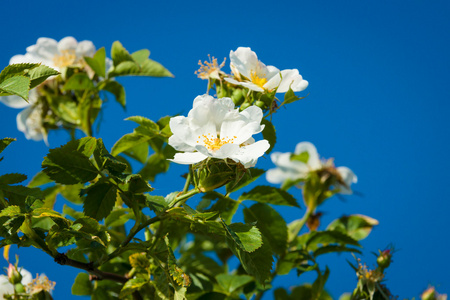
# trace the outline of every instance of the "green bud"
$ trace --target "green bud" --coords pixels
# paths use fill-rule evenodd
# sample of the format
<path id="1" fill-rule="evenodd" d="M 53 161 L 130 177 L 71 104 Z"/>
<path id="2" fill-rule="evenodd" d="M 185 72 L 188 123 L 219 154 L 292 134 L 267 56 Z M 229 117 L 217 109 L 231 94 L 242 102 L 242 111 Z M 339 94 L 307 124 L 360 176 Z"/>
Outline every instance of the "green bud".
<path id="1" fill-rule="evenodd" d="M 22 280 L 22 276 L 18 270 L 16 266 L 15 266 L 10 263 L 8 267 L 7 273 L 9 282 L 13 284 L 13 285 L 20 284 Z"/>
<path id="2" fill-rule="evenodd" d="M 434 287 L 429 287 L 427 290 L 422 293 L 421 298 L 423 300 L 435 300 L 436 298 L 436 292 Z"/>
<path id="3" fill-rule="evenodd" d="M 24 293 L 26 292 L 25 288 L 22 283 L 16 283 L 15 285 L 14 283 L 14 288 L 15 292 L 20 293 Z"/>
<path id="4" fill-rule="evenodd" d="M 391 262 L 392 252 L 388 249 L 381 252 L 380 250 L 380 254 L 377 258 L 377 262 L 378 266 L 382 269 L 384 269 L 388 268 Z"/>
<path id="5" fill-rule="evenodd" d="M 231 98 L 235 104 L 235 105 L 239 105 L 243 102 L 244 98 L 244 96 L 241 89 L 235 89 L 232 94 Z"/>
<path id="6" fill-rule="evenodd" d="M 234 176 L 234 172 L 230 171 L 226 172 L 222 172 L 214 174 L 210 174 L 202 179 L 200 179 L 200 181 L 198 185 L 198 187 L 201 192 L 205 192 L 212 191 L 217 188 L 221 187 L 226 184 L 232 180 Z"/>
<path id="7" fill-rule="evenodd" d="M 242 111 L 251 106 L 251 104 L 247 102 L 243 103 L 240 107 L 241 112 Z"/>
<path id="8" fill-rule="evenodd" d="M 264 109 L 266 105 L 263 101 L 257 100 L 255 103 L 255 105 L 261 108 L 262 109 Z"/>

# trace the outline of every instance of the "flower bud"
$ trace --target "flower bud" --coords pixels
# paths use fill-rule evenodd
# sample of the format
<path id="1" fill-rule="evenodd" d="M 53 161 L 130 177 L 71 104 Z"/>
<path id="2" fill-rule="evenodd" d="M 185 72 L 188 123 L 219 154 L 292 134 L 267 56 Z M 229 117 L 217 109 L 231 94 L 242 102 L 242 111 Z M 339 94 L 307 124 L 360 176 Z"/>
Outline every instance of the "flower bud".
<path id="1" fill-rule="evenodd" d="M 10 263 L 8 267 L 7 273 L 9 282 L 10 282 L 14 285 L 22 282 L 22 276 L 15 266 Z"/>
<path id="2" fill-rule="evenodd" d="M 241 111 L 246 109 L 247 108 L 251 106 L 251 104 L 247 102 L 243 103 L 240 107 L 240 109 Z"/>
<path id="3" fill-rule="evenodd" d="M 384 269 L 388 268 L 391 262 L 392 254 L 390 249 L 387 249 L 381 252 L 380 250 L 380 254 L 377 258 L 377 262 L 378 266 L 382 269 Z"/>
<path id="4" fill-rule="evenodd" d="M 256 103 L 254 104 L 262 109 L 264 109 L 266 105 L 265 104 L 263 101 L 258 100 L 255 102 Z"/>
<path id="5" fill-rule="evenodd" d="M 239 105 L 243 102 L 244 98 L 244 96 L 241 89 L 235 89 L 232 94 L 231 98 L 235 104 L 235 105 Z"/>
<path id="6" fill-rule="evenodd" d="M 423 300 L 435 300 L 436 298 L 436 292 L 434 287 L 430 287 L 422 293 L 421 298 Z"/>

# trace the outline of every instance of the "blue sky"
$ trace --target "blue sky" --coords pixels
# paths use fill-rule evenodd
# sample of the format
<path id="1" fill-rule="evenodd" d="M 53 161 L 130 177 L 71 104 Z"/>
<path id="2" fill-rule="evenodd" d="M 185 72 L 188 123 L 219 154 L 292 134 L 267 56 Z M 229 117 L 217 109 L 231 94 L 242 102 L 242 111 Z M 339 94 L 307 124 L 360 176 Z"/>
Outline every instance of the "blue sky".
<path id="1" fill-rule="evenodd" d="M 98 48 L 105 46 L 108 53 L 112 43 L 118 39 L 131 52 L 148 47 L 152 59 L 159 61 L 175 75 L 174 79 L 126 78 L 119 80 L 127 89 L 127 111 L 123 111 L 116 102 L 107 103 L 98 137 L 102 137 L 109 148 L 124 134 L 132 131 L 133 123 L 121 120 L 129 116 L 141 115 L 155 120 L 164 115 L 189 112 L 194 97 L 206 91 L 206 82 L 195 77 L 198 59 L 205 60 L 209 54 L 221 59 L 240 46 L 251 47 L 263 62 L 283 69 L 298 68 L 303 77 L 310 82 L 308 98 L 276 113 L 274 120 L 278 135 L 275 151 L 293 151 L 299 141 L 312 141 L 322 157 L 334 157 L 337 166 L 348 166 L 357 174 L 359 182 L 353 188 L 359 194 L 345 197 L 344 201 L 334 197 L 322 208 L 324 225 L 343 214 L 360 213 L 378 219 L 381 223 L 363 243 L 369 265 L 374 262 L 371 252 L 393 243 L 398 250 L 387 273 L 388 285 L 393 293 L 405 298 L 417 296 L 430 284 L 435 284 L 441 292 L 450 292 L 448 251 L 450 222 L 446 212 L 450 210 L 447 173 L 449 169 L 449 126 L 448 121 L 450 92 L 448 88 L 450 65 L 450 2 L 446 1 L 276 1 L 195 1 L 128 1 L 125 6 L 123 1 L 31 1 L 26 4 L 10 0 L 4 0 L 1 8 L 4 13 L 0 22 L 3 26 L 0 53 L 0 68 L 7 65 L 11 56 L 25 53 L 25 48 L 35 43 L 38 37 L 50 37 L 58 40 L 70 35 L 79 40 L 92 40 Z M 0 165 L 0 173 L 18 172 L 34 176 L 49 148 L 42 142 L 29 141 L 16 129 L 15 120 L 18 110 L 0 106 L 0 136 L 19 139 L 4 154 L 5 158 Z M 71 299 L 69 288 L 77 272 L 69 267 L 56 265 L 52 260 L 34 249 L 15 249 L 22 265 L 33 273 L 44 272 L 57 283 L 54 297 Z M 334 298 L 355 287 L 356 279 L 343 254 L 323 261 L 332 270 L 327 287 Z M 176 165 L 155 184 L 156 193 L 163 195 L 172 191 L 168 179 L 177 178 L 186 169 Z M 49 136 L 50 147 L 57 147 L 69 139 L 62 131 Z M 294 275 L 278 279 L 277 284 L 287 287 L 305 281 Z M 273 167 L 268 157 L 260 159 L 258 167 L 267 169 Z M 303 212 L 294 213 L 280 209 L 288 220 L 300 217 Z M 292 194 L 301 201 L 300 191 L 291 190 Z"/>

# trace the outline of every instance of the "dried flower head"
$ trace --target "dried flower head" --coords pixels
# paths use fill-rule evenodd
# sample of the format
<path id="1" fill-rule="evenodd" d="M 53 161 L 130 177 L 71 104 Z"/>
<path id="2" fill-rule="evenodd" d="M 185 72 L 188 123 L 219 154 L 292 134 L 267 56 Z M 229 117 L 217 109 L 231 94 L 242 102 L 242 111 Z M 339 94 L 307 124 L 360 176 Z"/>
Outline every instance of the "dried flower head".
<path id="1" fill-rule="evenodd" d="M 199 70 L 195 71 L 195 73 L 199 78 L 208 80 L 211 78 L 216 79 L 220 79 L 220 74 L 224 74 L 225 73 L 220 70 L 225 64 L 226 60 L 224 57 L 224 61 L 219 65 L 216 58 L 212 57 L 208 54 L 209 62 L 204 60 L 203 64 L 199 59 L 198 63 L 200 67 Z"/>

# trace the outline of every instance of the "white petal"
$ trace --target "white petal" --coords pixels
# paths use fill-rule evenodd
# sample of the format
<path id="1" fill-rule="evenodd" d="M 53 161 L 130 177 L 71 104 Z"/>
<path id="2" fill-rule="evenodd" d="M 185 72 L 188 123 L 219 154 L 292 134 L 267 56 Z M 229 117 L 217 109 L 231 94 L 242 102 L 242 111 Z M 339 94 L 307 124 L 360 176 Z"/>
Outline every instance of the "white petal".
<path id="1" fill-rule="evenodd" d="M 31 273 L 28 271 L 22 268 L 20 269 L 20 273 L 22 276 L 21 284 L 26 285 L 32 282 L 33 278 Z"/>
<path id="2" fill-rule="evenodd" d="M 44 62 L 52 61 L 54 56 L 58 53 L 58 44 L 54 39 L 46 38 L 39 38 L 37 41 L 36 45 L 31 46 L 27 48 L 27 53 L 28 53 L 33 56 L 34 59 L 39 60 L 34 62 Z"/>
<path id="3" fill-rule="evenodd" d="M 259 61 L 255 52 L 254 52 L 248 47 L 240 47 L 235 51 L 230 51 L 230 64 L 241 74 L 250 79 L 250 73 L 252 70 L 256 70 Z"/>
<path id="4" fill-rule="evenodd" d="M 14 55 L 10 60 L 9 64 L 13 64 L 28 63 L 36 63 L 36 62 L 31 60 L 29 56 L 23 55 Z"/>
<path id="5" fill-rule="evenodd" d="M 1 102 L 7 106 L 14 108 L 23 108 L 29 106 L 30 106 L 30 104 L 20 97 L 15 95 L 10 95 L 12 96 L 6 96 L 0 97 L 0 102 Z"/>
<path id="6" fill-rule="evenodd" d="M 213 153 L 213 157 L 220 159 L 223 159 L 231 157 L 237 152 L 240 150 L 239 147 L 239 146 L 240 145 L 228 143 L 230 144 L 225 144 L 219 149 L 215 152 Z"/>
<path id="7" fill-rule="evenodd" d="M 258 158 L 263 155 L 270 147 L 270 143 L 266 140 L 262 140 L 247 146 L 241 147 L 239 152 L 232 156 L 230 158 L 243 164 L 245 168 L 249 168 L 255 166 Z"/>
<path id="8" fill-rule="evenodd" d="M 44 139 L 44 132 L 41 124 L 39 122 L 41 121 L 29 117 L 33 117 L 32 114 L 36 114 L 38 113 L 33 106 L 29 106 L 18 114 L 16 118 L 18 130 L 24 133 L 27 139 L 31 139 L 35 141 L 39 141 Z"/>
<path id="9" fill-rule="evenodd" d="M 316 148 L 312 143 L 308 142 L 302 142 L 297 144 L 295 150 L 295 154 L 300 154 L 304 152 L 306 152 L 309 154 L 309 158 L 307 164 L 311 169 L 312 170 L 317 170 L 322 168 L 322 164 L 319 158 L 319 156 Z"/>
<path id="10" fill-rule="evenodd" d="M 249 81 L 243 81 L 245 82 L 240 82 L 240 85 L 245 87 L 251 90 L 259 92 L 263 92 L 264 90 L 264 89 L 257 85 Z"/>
<path id="11" fill-rule="evenodd" d="M 93 57 L 93 54 L 94 56 L 96 50 L 94 44 L 90 41 L 87 40 L 79 42 L 76 48 L 76 56 L 81 58 L 86 56 L 89 57 Z"/>
<path id="12" fill-rule="evenodd" d="M 207 156 L 199 152 L 187 152 L 185 153 L 176 153 L 173 159 L 169 159 L 169 160 L 179 164 L 194 164 L 199 162 L 207 158 Z"/>
<path id="13" fill-rule="evenodd" d="M 341 176 L 343 181 L 345 182 L 345 185 L 339 185 L 340 193 L 343 194 L 351 194 L 352 192 L 351 188 L 350 187 L 352 183 L 357 183 L 357 177 L 352 170 L 346 167 L 338 167 L 337 170 Z"/>
<path id="14" fill-rule="evenodd" d="M 69 36 L 64 38 L 59 41 L 57 46 L 59 52 L 66 50 L 74 50 L 74 52 L 77 48 L 78 41 L 73 37 Z"/>
<path id="15" fill-rule="evenodd" d="M 284 93 L 288 91 L 290 86 L 293 91 L 300 91 L 304 90 L 307 86 L 308 85 L 307 81 L 303 82 L 304 81 L 302 77 L 299 73 L 297 69 L 293 69 L 291 70 L 285 70 L 281 71 L 281 75 L 282 79 L 277 91 L 277 93 Z"/>
<path id="16" fill-rule="evenodd" d="M 271 183 L 276 184 L 278 184 L 282 183 L 288 179 L 289 179 L 288 174 L 289 173 L 283 172 L 281 169 L 277 168 L 273 168 L 275 169 L 271 169 L 267 170 L 266 175 L 266 180 Z"/>
<path id="17" fill-rule="evenodd" d="M 7 276 L 5 275 L 0 275 L 0 295 L 3 300 L 3 294 L 13 294 L 14 292 L 14 287 L 9 281 Z"/>

